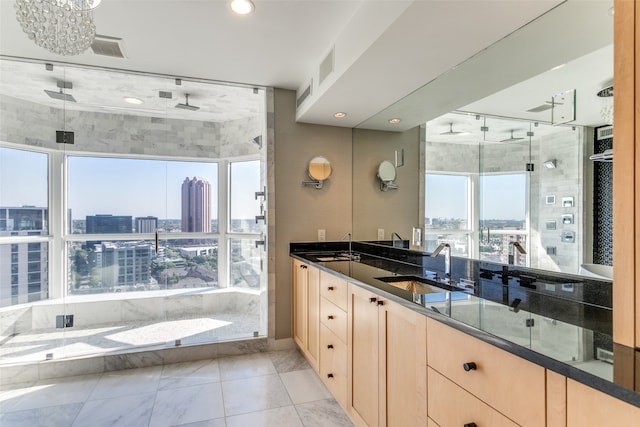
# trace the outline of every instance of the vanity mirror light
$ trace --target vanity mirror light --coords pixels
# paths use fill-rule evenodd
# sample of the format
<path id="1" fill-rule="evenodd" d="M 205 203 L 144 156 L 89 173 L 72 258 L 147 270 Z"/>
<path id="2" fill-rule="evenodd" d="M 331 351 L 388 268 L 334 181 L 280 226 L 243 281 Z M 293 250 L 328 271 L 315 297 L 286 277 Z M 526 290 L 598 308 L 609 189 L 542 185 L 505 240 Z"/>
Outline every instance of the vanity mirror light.
<path id="1" fill-rule="evenodd" d="M 380 181 L 380 191 L 386 191 L 390 189 L 399 189 L 398 185 L 394 182 L 397 175 L 396 171 L 396 167 L 390 162 L 385 160 L 379 164 L 377 173 L 377 177 Z"/>
<path id="2" fill-rule="evenodd" d="M 311 180 L 303 181 L 303 185 L 313 185 L 317 189 L 321 189 L 325 180 L 329 178 L 332 172 L 331 164 L 327 158 L 321 156 L 317 156 L 309 161 L 307 169 L 307 174 Z"/>

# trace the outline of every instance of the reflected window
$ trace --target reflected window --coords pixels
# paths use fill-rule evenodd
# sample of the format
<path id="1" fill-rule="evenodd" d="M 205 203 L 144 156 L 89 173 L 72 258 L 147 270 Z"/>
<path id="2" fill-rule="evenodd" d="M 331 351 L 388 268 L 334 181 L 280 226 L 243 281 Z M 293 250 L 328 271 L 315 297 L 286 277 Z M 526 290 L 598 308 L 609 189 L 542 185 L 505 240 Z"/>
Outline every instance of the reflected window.
<path id="1" fill-rule="evenodd" d="M 433 174 L 427 173 L 425 180 L 425 226 L 427 229 L 450 230 L 469 230 L 469 216 L 468 212 L 469 202 L 469 177 L 461 175 Z"/>
<path id="2" fill-rule="evenodd" d="M 527 176 L 523 173 L 509 174 L 483 175 L 479 177 L 480 205 L 479 238 L 480 259 L 505 264 L 509 262 L 509 252 L 511 251 L 513 265 L 527 266 L 527 256 L 510 247 L 510 242 L 518 242 L 523 248 L 527 248 L 527 220 L 526 216 L 527 208 L 526 198 L 527 194 Z"/>

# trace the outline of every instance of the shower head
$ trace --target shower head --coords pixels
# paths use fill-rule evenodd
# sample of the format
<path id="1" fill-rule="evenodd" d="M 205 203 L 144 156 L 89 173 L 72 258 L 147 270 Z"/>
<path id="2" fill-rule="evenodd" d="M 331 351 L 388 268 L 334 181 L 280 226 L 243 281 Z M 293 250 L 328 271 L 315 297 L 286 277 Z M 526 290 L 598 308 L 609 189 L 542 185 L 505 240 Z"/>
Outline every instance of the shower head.
<path id="1" fill-rule="evenodd" d="M 189 94 L 185 94 L 185 104 L 179 103 L 175 106 L 175 108 L 186 109 L 191 111 L 195 111 L 199 109 L 201 107 L 199 107 L 192 105 L 189 104 Z"/>
<path id="2" fill-rule="evenodd" d="M 513 130 L 511 130 L 510 136 L 511 137 L 500 141 L 501 142 L 512 142 L 522 140 L 525 138 L 521 137 L 514 137 L 513 134 Z"/>
<path id="3" fill-rule="evenodd" d="M 46 94 L 50 97 L 54 99 L 65 101 L 74 102 L 76 102 L 75 98 L 70 94 L 64 93 L 63 92 L 61 88 L 59 92 L 47 90 L 44 90 Z"/>
<path id="4" fill-rule="evenodd" d="M 57 80 L 57 86 L 59 89 L 58 93 L 57 91 L 44 90 L 47 95 L 52 98 L 59 100 L 72 102 L 76 102 L 75 98 L 70 94 L 64 93 L 62 89 L 72 89 L 73 87 L 72 82 L 62 81 L 64 80 Z"/>

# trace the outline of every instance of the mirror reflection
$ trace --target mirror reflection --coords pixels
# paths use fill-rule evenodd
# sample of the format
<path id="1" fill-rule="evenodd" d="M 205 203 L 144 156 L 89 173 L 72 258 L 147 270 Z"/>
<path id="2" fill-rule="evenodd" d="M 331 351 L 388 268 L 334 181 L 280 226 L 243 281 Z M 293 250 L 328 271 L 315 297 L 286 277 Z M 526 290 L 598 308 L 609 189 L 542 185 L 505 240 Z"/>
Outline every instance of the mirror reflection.
<path id="1" fill-rule="evenodd" d="M 443 243 L 450 244 L 452 255 L 508 264 L 510 259 L 514 265 L 601 278 L 612 278 L 612 166 L 610 152 L 613 142 L 612 112 L 613 98 L 613 34 L 608 2 L 596 3 L 574 3 L 550 12 L 542 19 L 534 21 L 370 119 L 365 124 L 410 111 L 415 115 L 424 110 L 426 99 L 418 99 L 422 93 L 429 94 L 428 105 L 454 107 L 449 111 L 438 111 L 435 106 L 421 116 L 426 119 L 417 140 L 389 136 L 386 149 L 403 149 L 419 158 L 420 165 L 411 177 L 403 177 L 403 183 L 415 179 L 419 187 L 417 192 L 400 191 L 396 206 L 418 211 L 417 219 L 402 216 L 412 222 L 400 222 L 396 216 L 377 216 L 367 222 L 379 229 L 391 229 L 410 236 L 414 227 L 423 231 L 424 240 L 411 248 L 430 252 Z M 354 163 L 354 219 L 386 210 L 382 207 L 361 201 L 358 175 L 363 167 Z M 561 13 L 567 30 L 562 36 L 529 38 L 528 34 L 549 34 L 545 26 Z M 367 160 L 367 148 L 364 143 L 365 131 L 354 132 L 354 159 Z M 376 241 L 373 226 L 365 229 L 354 221 L 354 239 Z M 495 57 L 513 57 L 517 67 L 507 67 Z M 487 81 L 494 72 L 501 75 L 507 73 L 503 82 Z M 569 28 L 593 28 L 588 35 L 583 31 L 572 32 Z M 515 242 L 522 247 L 522 251 L 513 251 Z M 492 94 L 481 88 L 494 88 Z"/>
<path id="2" fill-rule="evenodd" d="M 331 164 L 330 164 L 329 160 L 321 156 L 317 156 L 309 161 L 307 168 L 307 175 L 312 180 L 303 181 L 303 185 L 313 185 L 317 189 L 321 189 L 325 180 L 328 179 L 332 172 Z"/>
<path id="3" fill-rule="evenodd" d="M 330 176 L 332 171 L 330 162 L 324 157 L 319 156 L 314 158 L 309 162 L 308 169 L 308 173 L 310 178 L 320 181 L 326 180 Z"/>

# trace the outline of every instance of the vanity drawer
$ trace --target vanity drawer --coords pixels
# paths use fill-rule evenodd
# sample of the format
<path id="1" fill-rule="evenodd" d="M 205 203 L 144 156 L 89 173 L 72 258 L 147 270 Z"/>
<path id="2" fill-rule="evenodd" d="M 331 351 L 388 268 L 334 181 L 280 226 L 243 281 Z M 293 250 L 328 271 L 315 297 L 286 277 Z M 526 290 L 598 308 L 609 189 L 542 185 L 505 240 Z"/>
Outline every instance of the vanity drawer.
<path id="1" fill-rule="evenodd" d="M 428 416 L 439 426 L 462 426 L 474 423 L 478 426 L 505 427 L 514 427 L 518 425 L 482 401 L 432 369 L 428 367 Z"/>
<path id="2" fill-rule="evenodd" d="M 321 296 L 320 307 L 320 321 L 338 337 L 343 343 L 347 343 L 347 316 L 345 311 L 325 298 Z"/>
<path id="3" fill-rule="evenodd" d="M 534 364 L 432 319 L 427 319 L 427 360 L 430 367 L 519 424 L 535 426 L 545 425 L 545 398 L 546 388 L 544 368 Z"/>
<path id="4" fill-rule="evenodd" d="M 320 270 L 320 292 L 323 297 L 332 302 L 346 312 L 348 305 L 348 282 L 332 274 Z"/>
<path id="5" fill-rule="evenodd" d="M 323 381 L 334 397 L 338 401 L 342 407 L 346 407 L 347 397 L 347 345 L 343 342 L 330 330 L 325 325 L 321 325 L 320 336 L 320 376 Z"/>

